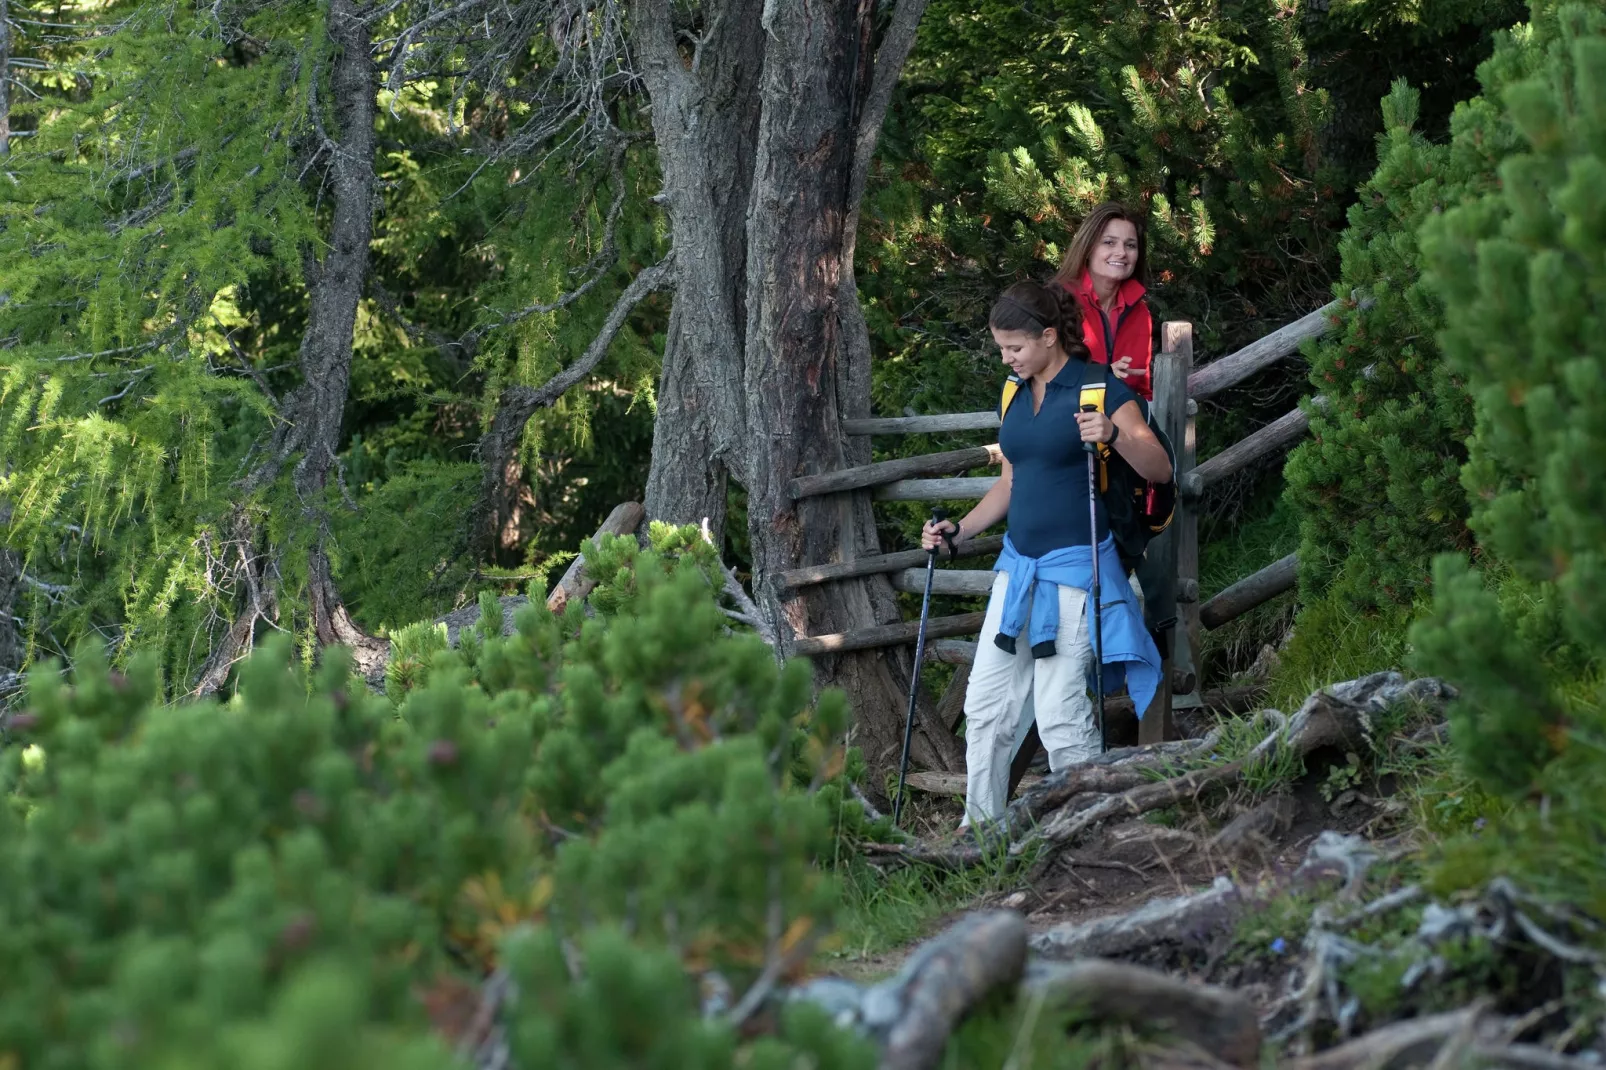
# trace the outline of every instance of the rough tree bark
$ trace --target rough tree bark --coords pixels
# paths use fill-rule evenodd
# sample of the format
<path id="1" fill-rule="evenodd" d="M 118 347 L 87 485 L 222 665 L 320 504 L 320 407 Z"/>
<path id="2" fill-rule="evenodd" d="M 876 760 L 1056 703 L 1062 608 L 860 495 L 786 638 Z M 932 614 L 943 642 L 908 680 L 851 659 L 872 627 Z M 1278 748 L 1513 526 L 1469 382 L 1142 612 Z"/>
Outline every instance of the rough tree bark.
<path id="1" fill-rule="evenodd" d="M 660 379 L 651 464 L 644 503 L 649 517 L 685 524 L 709 520 L 710 530 L 723 538 L 728 474 L 742 454 L 744 333 L 747 321 L 747 221 L 761 107 L 760 81 L 766 44 L 763 0 L 709 0 L 702 12 L 702 35 L 690 49 L 681 46 L 672 5 L 666 0 L 635 0 L 632 9 L 640 71 L 652 103 L 652 119 L 679 272 Z"/>
<path id="2" fill-rule="evenodd" d="M 840 421 L 869 414 L 869 344 L 852 271 L 858 211 L 890 94 L 912 43 L 926 0 L 900 0 L 878 45 L 873 41 L 870 0 L 828 5 L 768 5 L 741 0 L 713 6 L 703 14 L 709 34 L 691 50 L 676 44 L 669 6 L 661 0 L 636 0 L 636 43 L 649 95 L 680 272 L 660 392 L 646 505 L 650 517 L 686 523 L 708 517 L 717 532 L 724 518 L 725 478 L 733 475 L 747 492 L 755 597 L 782 637 L 851 630 L 897 619 L 891 586 L 884 576 L 858 578 L 777 596 L 768 579 L 793 567 L 880 552 L 867 495 L 827 495 L 793 502 L 785 490 L 789 479 L 869 461 L 867 444 L 848 442 Z M 896 759 L 910 668 L 907 656 L 857 653 L 817 660 L 819 683 L 845 689 L 857 711 L 858 743 L 874 764 Z M 915 761 L 936 768 L 955 768 L 960 756 L 952 736 L 937 726 L 916 736 Z"/>
<path id="3" fill-rule="evenodd" d="M 302 455 L 293 472 L 293 487 L 319 532 L 309 559 L 309 595 L 315 631 L 320 645 L 340 643 L 352 646 L 360 668 L 371 669 L 389 645 L 364 633 L 350 617 L 332 579 L 326 545 L 328 534 L 322 506 L 328 478 L 335 467 L 350 379 L 355 321 L 367 274 L 376 185 L 373 161 L 377 83 L 371 58 L 369 25 L 352 0 L 332 0 L 327 31 L 336 50 L 331 75 L 331 105 L 338 141 L 329 146 L 333 209 L 328 249 L 321 263 L 308 257 L 309 317 L 299 356 L 304 382 L 290 398 L 285 415 Z"/>
<path id="4" fill-rule="evenodd" d="M 314 151 L 323 156 L 332 212 L 326 247 L 321 261 L 309 249 L 303 258 L 310 310 L 298 357 L 302 380 L 285 401 L 264 461 L 241 483 L 247 497 L 278 479 L 290 457 L 300 454 L 291 472 L 291 484 L 316 535 L 307 551 L 308 604 L 318 645 L 345 644 L 352 649 L 358 669 L 369 676 L 380 670 L 389 644 L 366 634 L 351 618 L 333 580 L 327 549 L 328 527 L 324 510 L 327 485 L 338 464 L 336 457 L 349 389 L 355 320 L 367 273 L 376 188 L 373 160 L 377 85 L 371 54 L 370 27 L 354 0 L 331 0 L 326 27 L 333 50 L 326 110 L 316 99 L 313 107 L 326 112 L 333 124 Z M 226 681 L 229 666 L 251 642 L 256 620 L 266 615 L 264 600 L 272 598 L 272 552 L 257 548 L 241 571 L 250 601 L 212 652 L 196 683 L 195 693 L 213 692 Z M 265 533 L 236 516 L 233 521 L 242 544 L 259 545 Z"/>

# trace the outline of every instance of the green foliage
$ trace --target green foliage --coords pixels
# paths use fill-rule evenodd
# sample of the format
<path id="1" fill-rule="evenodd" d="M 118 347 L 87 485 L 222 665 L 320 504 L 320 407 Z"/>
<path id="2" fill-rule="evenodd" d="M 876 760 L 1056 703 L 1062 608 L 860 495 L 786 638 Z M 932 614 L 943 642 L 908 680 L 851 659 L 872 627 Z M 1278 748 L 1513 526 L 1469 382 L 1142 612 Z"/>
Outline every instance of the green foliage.
<path id="1" fill-rule="evenodd" d="M 1384 126 L 1377 171 L 1361 188 L 1340 247 L 1342 272 L 1332 291 L 1341 303 L 1333 333 L 1306 348 L 1311 360 L 1311 385 L 1323 400 L 1307 402 L 1312 436 L 1295 450 L 1285 470 L 1289 497 L 1301 513 L 1300 565 L 1307 598 L 1332 586 L 1337 596 L 1361 607 L 1411 603 L 1425 585 L 1428 559 L 1462 540 L 1466 508 L 1458 477 L 1472 410 L 1462 384 L 1441 357 L 1433 338 L 1443 319 L 1442 308 L 1423 281 L 1415 232 L 1425 218 L 1492 181 L 1487 165 L 1447 146 L 1432 145 L 1415 129 L 1420 98 L 1417 91 L 1398 81 L 1383 104 Z"/>
<path id="2" fill-rule="evenodd" d="M 1606 176 L 1606 14 L 1592 7 L 1537 5 L 1532 27 L 1511 36 L 1484 68 L 1485 95 L 1456 112 L 1452 152 L 1485 168 L 1488 179 L 1479 190 L 1420 228 L 1428 281 L 1445 304 L 1444 328 L 1439 335 L 1447 362 L 1475 400 L 1476 423 L 1462 480 L 1474 504 L 1471 523 L 1483 551 L 1540 594 L 1541 612 L 1510 612 L 1463 563 L 1447 557 L 1437 566 L 1435 613 L 1412 633 L 1424 666 L 1463 685 L 1455 735 L 1471 771 L 1495 790 L 1518 796 L 1533 787 L 1543 766 L 1568 745 L 1568 702 L 1545 669 L 1559 648 L 1574 665 L 1598 665 L 1606 646 L 1606 489 L 1599 462 L 1606 444 L 1606 351 L 1601 340 L 1602 293 L 1606 291 L 1606 243 L 1601 178 Z"/>
<path id="3" fill-rule="evenodd" d="M 1407 637 L 1412 618 L 1411 608 L 1391 605 L 1375 608 L 1358 605 L 1347 596 L 1348 585 L 1343 585 L 1302 605 L 1287 643 L 1278 653 L 1278 662 L 1271 679 L 1268 700 L 1282 708 L 1294 708 L 1312 692 L 1338 680 L 1351 679 L 1403 663 L 1408 653 Z"/>
<path id="4" fill-rule="evenodd" d="M 813 701 L 806 664 L 777 668 L 768 648 L 752 637 L 729 638 L 705 574 L 690 560 L 637 554 L 628 585 L 609 582 L 612 611 L 588 619 L 577 605 L 555 618 L 537 600 L 519 612 L 514 635 L 501 637 L 499 604 L 457 651 L 403 628 L 398 646 L 429 669 L 394 684 L 395 703 L 353 680 L 337 647 L 310 676 L 278 638 L 243 664 L 233 700 L 162 706 L 156 658 L 142 654 L 114 673 L 93 644 L 81 650 L 70 681 L 50 666 L 30 674 L 26 713 L 12 725 L 44 758 L 26 761 L 21 746 L 0 748 L 0 1058 L 31 1066 L 444 1066 L 485 971 L 500 966 L 524 996 L 506 1010 L 512 1054 L 520 1066 L 790 1066 L 807 1056 L 832 1066 L 871 1066 L 862 1045 L 806 1015 L 789 1017 L 783 1036 L 744 1050 L 728 1028 L 700 1014 L 696 979 L 716 970 L 740 993 L 779 951 L 825 933 L 841 893 L 825 861 L 839 838 L 864 834 L 862 811 L 842 798 L 846 712 L 840 695 Z"/>

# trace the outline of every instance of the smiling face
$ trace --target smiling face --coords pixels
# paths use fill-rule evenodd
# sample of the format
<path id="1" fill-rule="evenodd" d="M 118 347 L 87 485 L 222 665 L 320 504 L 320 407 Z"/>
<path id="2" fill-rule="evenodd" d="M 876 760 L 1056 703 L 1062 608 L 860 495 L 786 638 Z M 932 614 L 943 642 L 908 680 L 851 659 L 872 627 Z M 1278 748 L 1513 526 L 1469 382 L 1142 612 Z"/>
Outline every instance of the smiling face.
<path id="1" fill-rule="evenodd" d="M 1128 220 L 1114 219 L 1108 223 L 1092 249 L 1087 266 L 1090 274 L 1094 280 L 1118 284 L 1133 276 L 1138 262 L 1139 245 L 1136 227 Z"/>
<path id="2" fill-rule="evenodd" d="M 1030 378 L 1040 374 L 1054 361 L 1059 352 L 1057 332 L 1054 328 L 1048 328 L 1039 334 L 1018 330 L 1003 330 L 992 328 L 993 337 L 1000 349 L 1002 360 L 1018 376 L 1023 379 Z"/>

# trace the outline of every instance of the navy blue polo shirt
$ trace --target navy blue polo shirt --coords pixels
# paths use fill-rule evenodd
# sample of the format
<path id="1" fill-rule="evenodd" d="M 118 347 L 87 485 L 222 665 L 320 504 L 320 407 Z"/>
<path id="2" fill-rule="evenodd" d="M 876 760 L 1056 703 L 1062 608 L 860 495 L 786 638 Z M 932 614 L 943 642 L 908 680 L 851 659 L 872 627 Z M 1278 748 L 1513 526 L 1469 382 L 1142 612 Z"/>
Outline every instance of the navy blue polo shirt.
<path id="1" fill-rule="evenodd" d="M 1090 545 L 1088 465 L 1075 416 L 1080 406 L 1080 390 L 1088 363 L 1072 359 L 1046 386 L 1042 409 L 1033 414 L 1030 380 L 1023 382 L 1003 418 L 998 443 L 1012 467 L 1013 480 L 1007 520 L 1008 535 L 1019 553 L 1034 558 L 1073 545 Z M 1105 413 L 1112 414 L 1137 395 L 1112 375 L 1106 375 Z M 1102 499 L 1096 504 L 1099 539 L 1109 531 Z"/>

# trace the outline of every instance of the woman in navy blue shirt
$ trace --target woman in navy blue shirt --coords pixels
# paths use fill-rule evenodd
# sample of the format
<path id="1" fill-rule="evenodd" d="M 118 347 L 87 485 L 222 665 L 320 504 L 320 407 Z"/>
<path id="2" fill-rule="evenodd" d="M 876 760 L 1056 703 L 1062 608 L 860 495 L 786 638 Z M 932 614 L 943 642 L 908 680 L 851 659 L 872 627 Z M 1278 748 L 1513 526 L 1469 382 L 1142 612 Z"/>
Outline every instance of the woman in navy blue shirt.
<path id="1" fill-rule="evenodd" d="M 1104 576 L 1102 616 L 1103 663 L 1124 663 L 1136 708 L 1144 710 L 1158 680 L 1159 655 L 1147 633 L 1108 531 L 1101 501 L 1094 530 L 1090 522 L 1086 443 L 1106 443 L 1143 478 L 1160 482 L 1170 478 L 1169 456 L 1148 426 L 1135 394 L 1100 365 L 1089 366 L 1076 299 L 1030 281 L 1011 285 L 994 305 L 988 321 L 1004 362 L 1022 383 L 1018 395 L 1004 413 L 998 442 L 1004 455 L 1001 478 L 959 523 L 926 524 L 921 543 L 928 551 L 940 543 L 945 531 L 957 539 L 972 538 L 1007 517 L 1006 548 L 1000 559 L 966 695 L 967 792 L 966 824 L 1001 818 L 1006 804 L 1008 768 L 1016 727 L 1028 696 L 1033 698 L 1039 733 L 1055 771 L 1098 754 L 1099 732 L 1086 686 L 1092 658 L 1087 599 L 1095 544 Z M 1104 378 L 1105 412 L 1079 412 L 1081 387 L 1088 375 Z M 1015 642 L 1030 620 L 1029 643 Z"/>

